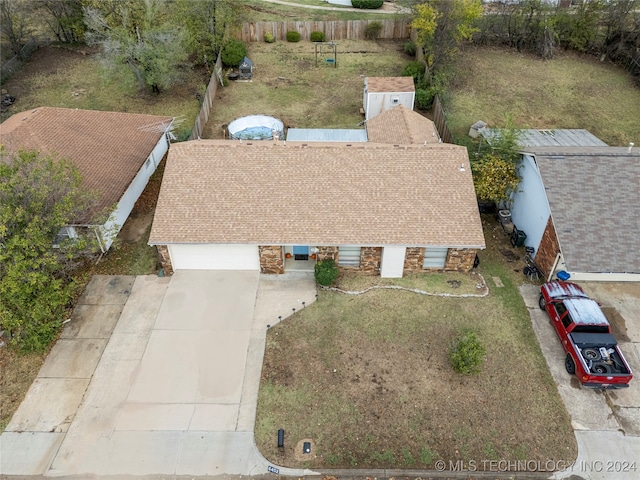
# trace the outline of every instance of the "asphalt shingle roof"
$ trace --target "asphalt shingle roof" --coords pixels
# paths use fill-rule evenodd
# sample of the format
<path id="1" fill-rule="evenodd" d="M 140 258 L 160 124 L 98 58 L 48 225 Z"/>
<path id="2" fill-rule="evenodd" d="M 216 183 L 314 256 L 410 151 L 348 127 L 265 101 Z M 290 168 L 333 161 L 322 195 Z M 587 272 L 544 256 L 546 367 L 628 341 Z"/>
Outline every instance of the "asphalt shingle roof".
<path id="1" fill-rule="evenodd" d="M 100 201 L 95 210 L 99 212 L 117 203 L 131 183 L 172 120 L 172 117 L 138 114 L 46 107 L 36 109 L 15 114 L 0 125 L 0 140 L 9 154 L 22 150 L 36 150 L 71 160 L 78 168 L 82 176 L 84 186 L 87 190 L 100 192 Z M 87 217 L 74 220 L 78 223 L 88 223 L 93 212 L 87 212 Z"/>
<path id="2" fill-rule="evenodd" d="M 348 146 L 344 144 L 288 142 L 284 143 L 201 140 L 174 144 L 170 151 L 149 240 L 151 244 L 182 243 L 202 243 L 348 245 L 423 245 L 484 248 L 484 240 L 466 148 L 448 144 L 401 146 L 361 143 Z"/>
<path id="3" fill-rule="evenodd" d="M 403 105 L 398 105 L 382 112 L 366 122 L 368 139 L 370 142 L 396 144 L 397 145 L 435 143 L 439 143 L 440 139 L 434 123 L 430 120 L 418 113 L 411 110 Z"/>
<path id="4" fill-rule="evenodd" d="M 616 273 L 640 273 L 640 149 L 634 148 L 630 153 L 628 148 L 616 147 L 539 147 L 525 151 L 534 155 L 542 178 L 559 242 L 568 269 L 581 272 Z"/>
<path id="5" fill-rule="evenodd" d="M 366 78 L 368 90 L 369 93 L 382 93 L 411 92 L 415 92 L 415 87 L 413 77 L 410 76 L 406 77 L 368 77 Z"/>

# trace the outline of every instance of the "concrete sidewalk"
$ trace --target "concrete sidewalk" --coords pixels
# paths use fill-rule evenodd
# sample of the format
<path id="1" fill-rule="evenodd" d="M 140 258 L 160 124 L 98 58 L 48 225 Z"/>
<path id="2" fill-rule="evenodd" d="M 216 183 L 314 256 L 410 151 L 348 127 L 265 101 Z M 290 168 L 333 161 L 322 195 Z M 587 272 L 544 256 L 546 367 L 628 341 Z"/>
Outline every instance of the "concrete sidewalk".
<path id="1" fill-rule="evenodd" d="M 153 276 L 134 277 L 94 277 L 84 294 L 89 300 L 78 307 L 87 310 L 86 323 L 70 322 L 56 348 L 61 353 L 48 357 L 40 376 L 56 374 L 60 380 L 56 391 L 49 389 L 44 397 L 36 383 L 12 422 L 14 429 L 0 436 L 0 473 L 15 475 L 81 476 L 86 475 L 210 475 L 229 474 L 252 475 L 266 473 L 268 464 L 256 449 L 253 436 L 257 398 L 267 326 L 316 300 L 314 275 L 296 273 L 274 276 L 262 276 L 257 272 L 179 271 L 172 277 L 160 278 Z M 110 286 L 123 284 L 118 302 L 101 304 L 100 292 L 111 292 Z M 77 365 L 77 379 L 59 368 L 68 364 Z M 51 405 L 48 411 L 41 407 L 51 401 L 54 394 L 62 405 Z M 74 389 L 64 385 L 72 380 L 78 381 Z M 76 342 L 76 346 L 66 345 L 67 338 Z"/>

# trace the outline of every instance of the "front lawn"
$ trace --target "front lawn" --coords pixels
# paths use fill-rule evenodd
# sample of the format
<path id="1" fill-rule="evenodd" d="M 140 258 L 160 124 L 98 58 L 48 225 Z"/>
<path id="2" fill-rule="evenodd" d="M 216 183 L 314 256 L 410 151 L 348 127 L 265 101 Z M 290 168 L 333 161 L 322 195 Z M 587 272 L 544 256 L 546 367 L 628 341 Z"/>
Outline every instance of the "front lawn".
<path id="1" fill-rule="evenodd" d="M 435 460 L 456 461 L 509 460 L 572 461 L 577 452 L 569 418 L 537 343 L 527 310 L 517 290 L 517 283 L 524 280 L 520 265 L 503 263 L 497 246 L 482 254 L 481 268 L 491 292 L 484 298 L 460 298 L 429 296 L 398 290 L 373 290 L 358 296 L 320 290 L 317 302 L 269 330 L 260 389 L 255 439 L 262 454 L 277 465 L 314 468 L 433 468 Z M 448 346 L 465 327 L 474 330 L 488 351 L 479 376 L 464 376 L 454 373 L 448 361 Z M 284 457 L 277 451 L 276 432 L 285 429 Z M 301 455 L 300 440 L 312 441 L 312 456 Z M 484 226 L 490 237 L 494 231 L 491 220 Z M 447 275 L 435 274 L 442 279 L 432 283 L 446 285 Z M 499 277 L 505 287 L 497 288 L 492 277 Z"/>

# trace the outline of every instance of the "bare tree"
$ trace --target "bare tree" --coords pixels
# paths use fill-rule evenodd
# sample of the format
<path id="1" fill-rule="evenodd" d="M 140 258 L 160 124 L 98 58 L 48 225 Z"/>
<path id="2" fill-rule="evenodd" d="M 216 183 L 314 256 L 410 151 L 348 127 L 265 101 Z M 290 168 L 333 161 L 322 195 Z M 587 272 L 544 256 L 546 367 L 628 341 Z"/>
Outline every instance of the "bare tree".
<path id="1" fill-rule="evenodd" d="M 33 28 L 30 19 L 32 8 L 31 2 L 27 0 L 0 0 L 0 28 L 2 38 L 9 43 L 11 50 L 17 55 L 33 33 Z"/>

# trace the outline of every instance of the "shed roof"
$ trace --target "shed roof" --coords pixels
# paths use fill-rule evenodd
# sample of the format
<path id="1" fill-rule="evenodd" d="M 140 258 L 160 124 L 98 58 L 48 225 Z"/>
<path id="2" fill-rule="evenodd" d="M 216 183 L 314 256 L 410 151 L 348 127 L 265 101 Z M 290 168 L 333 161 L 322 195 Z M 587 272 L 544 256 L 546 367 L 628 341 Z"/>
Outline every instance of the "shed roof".
<path id="1" fill-rule="evenodd" d="M 560 245 L 568 270 L 580 272 L 607 273 L 640 273 L 640 188 L 640 149 L 636 148 L 630 152 L 628 148 L 616 147 L 538 147 L 525 150 L 534 156 L 540 172 Z"/>
<path id="2" fill-rule="evenodd" d="M 420 114 L 411 110 L 403 105 L 398 105 L 382 112 L 366 122 L 367 132 L 368 138 L 370 142 L 395 144 L 399 145 L 427 143 L 440 143 L 440 138 L 433 122 Z"/>
<path id="3" fill-rule="evenodd" d="M 366 77 L 365 80 L 369 93 L 385 93 L 408 92 L 415 92 L 415 87 L 413 77 Z"/>
<path id="4" fill-rule="evenodd" d="M 583 129 L 520 129 L 521 135 L 518 142 L 521 147 L 568 146 L 574 147 L 589 146 L 602 146 L 606 148 L 607 144 L 587 130 Z M 491 140 L 499 133 L 501 129 L 490 129 L 484 128 L 479 130 L 480 134 L 491 144 Z"/>
<path id="5" fill-rule="evenodd" d="M 172 121 L 172 117 L 51 107 L 42 107 L 15 114 L 0 125 L 0 141 L 9 153 L 16 153 L 20 150 L 36 150 L 46 154 L 54 154 L 72 161 L 78 168 L 82 176 L 83 185 L 87 190 L 101 192 L 100 200 L 96 212 L 112 206 L 118 202 Z M 87 212 L 87 217 L 76 219 L 79 224 L 89 222 L 94 212 Z"/>
<path id="6" fill-rule="evenodd" d="M 153 244 L 183 243 L 292 244 L 330 245 L 403 245 L 484 248 L 484 240 L 466 148 L 449 144 L 398 146 L 364 143 L 348 146 L 344 144 L 287 142 L 286 146 L 269 142 L 238 142 L 215 140 L 174 143 L 169 155 L 149 241 Z"/>

